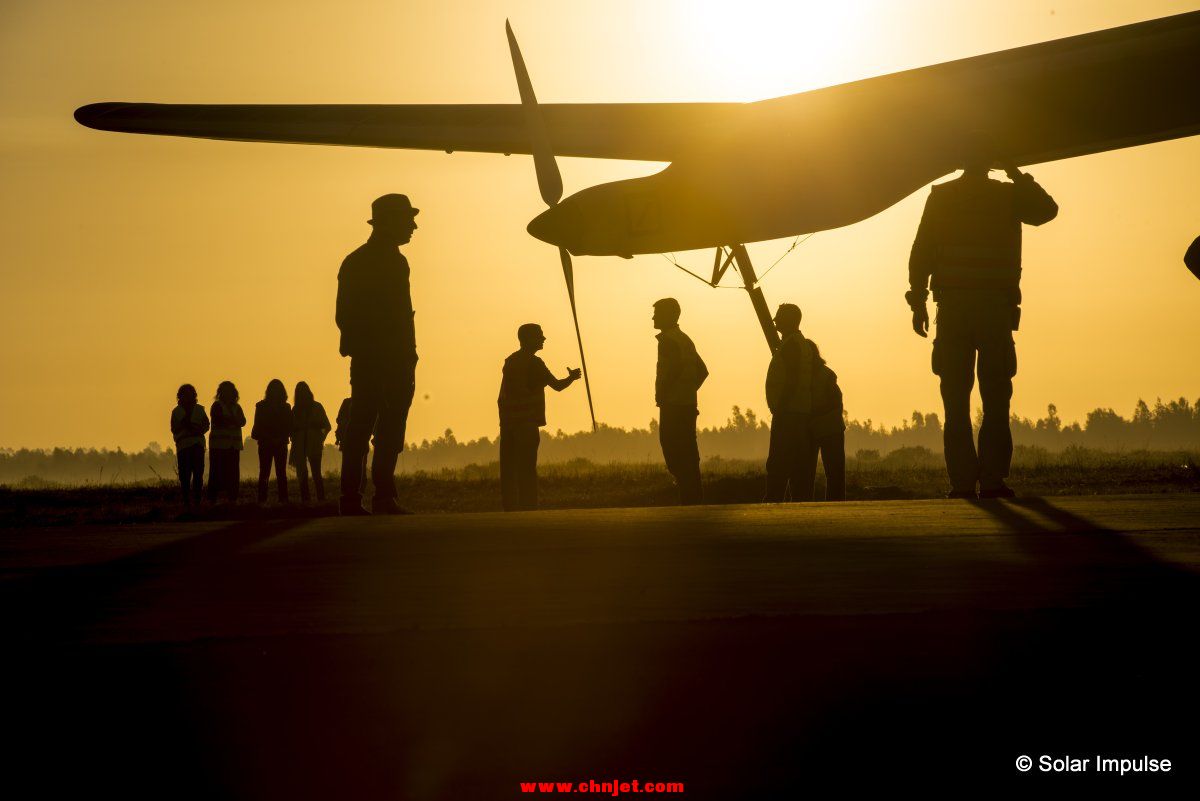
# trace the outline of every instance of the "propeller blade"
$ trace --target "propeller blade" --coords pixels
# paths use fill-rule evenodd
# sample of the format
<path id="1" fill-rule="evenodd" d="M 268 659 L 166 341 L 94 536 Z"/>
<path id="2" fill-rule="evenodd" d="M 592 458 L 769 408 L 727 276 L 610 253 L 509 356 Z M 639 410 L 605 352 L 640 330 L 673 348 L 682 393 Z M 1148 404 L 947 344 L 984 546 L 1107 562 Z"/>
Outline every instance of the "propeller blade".
<path id="1" fill-rule="evenodd" d="M 509 45 L 520 96 L 526 119 L 526 124 L 531 140 L 531 146 L 540 193 L 547 206 L 554 206 L 561 200 L 563 189 L 562 178 L 551 148 L 547 132 L 525 64 L 510 23 L 506 20 L 506 28 Z"/>
<path id="2" fill-rule="evenodd" d="M 581 366 L 593 429 L 594 433 L 598 429 L 595 417 L 589 378 L 579 325 L 575 299 L 573 268 L 571 254 L 564 248 L 559 248 L 559 252 L 568 293 L 577 339 L 581 361 Z"/>

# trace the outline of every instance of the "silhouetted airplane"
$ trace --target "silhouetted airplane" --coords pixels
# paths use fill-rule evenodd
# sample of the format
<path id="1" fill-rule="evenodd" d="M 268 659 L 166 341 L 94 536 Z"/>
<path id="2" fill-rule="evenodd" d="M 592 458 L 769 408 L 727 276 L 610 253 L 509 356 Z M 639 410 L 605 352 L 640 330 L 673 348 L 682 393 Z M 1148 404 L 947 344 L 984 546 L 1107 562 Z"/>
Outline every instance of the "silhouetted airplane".
<path id="1" fill-rule="evenodd" d="M 575 309 L 571 255 L 630 255 L 718 247 L 712 278 L 714 286 L 731 264 L 740 272 L 769 345 L 778 340 L 744 244 L 846 226 L 870 217 L 960 166 L 961 155 L 983 135 L 1000 158 L 1023 166 L 1200 134 L 1200 82 L 1194 79 L 1200 56 L 1200 12 L 1193 12 L 752 103 L 538 104 L 510 26 L 508 36 L 522 103 L 518 105 L 187 105 L 104 103 L 83 106 L 74 113 L 79 123 L 101 130 L 235 140 L 532 154 L 543 199 L 550 207 L 527 226 L 531 235 L 559 247 L 573 313 Z M 592 186 L 564 199 L 555 155 L 670 162 L 656 175 Z"/>

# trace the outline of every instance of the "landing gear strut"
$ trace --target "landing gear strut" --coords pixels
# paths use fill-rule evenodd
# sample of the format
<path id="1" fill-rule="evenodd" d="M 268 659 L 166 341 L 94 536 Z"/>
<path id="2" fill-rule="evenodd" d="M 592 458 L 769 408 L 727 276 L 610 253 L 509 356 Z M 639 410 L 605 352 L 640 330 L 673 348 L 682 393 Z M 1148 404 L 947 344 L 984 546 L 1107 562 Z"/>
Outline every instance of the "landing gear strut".
<path id="1" fill-rule="evenodd" d="M 773 353 L 779 345 L 779 337 L 769 310 L 761 287 L 757 286 L 757 277 L 745 246 L 740 244 L 728 247 L 728 254 L 725 248 L 717 248 L 711 282 L 711 286 L 716 287 L 729 266 L 733 264 L 742 277 L 744 285 L 769 347 Z"/>

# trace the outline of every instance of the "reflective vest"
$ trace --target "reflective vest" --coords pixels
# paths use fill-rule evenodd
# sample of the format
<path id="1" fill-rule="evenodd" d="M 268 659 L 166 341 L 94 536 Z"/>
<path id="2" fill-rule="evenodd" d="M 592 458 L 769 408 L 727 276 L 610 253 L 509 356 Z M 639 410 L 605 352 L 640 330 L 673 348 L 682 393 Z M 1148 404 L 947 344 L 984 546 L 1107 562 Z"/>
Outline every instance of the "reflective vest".
<path id="1" fill-rule="evenodd" d="M 798 331 L 784 337 L 772 357 L 766 379 L 766 393 L 768 406 L 772 414 L 807 414 L 813 411 L 813 374 L 815 358 L 815 349 L 812 342 L 803 337 Z"/>
<path id="2" fill-rule="evenodd" d="M 211 408 L 212 426 L 209 439 L 209 445 L 211 450 L 243 450 L 242 428 L 245 423 L 245 417 L 238 403 L 226 404 L 219 401 L 213 404 Z"/>
<path id="3" fill-rule="evenodd" d="M 671 363 L 665 366 L 660 358 L 657 368 L 655 388 L 656 405 L 661 406 L 679 406 L 697 408 L 697 389 L 702 382 L 701 375 L 701 361 L 693 341 L 676 326 L 662 331 L 657 335 L 658 339 L 672 347 L 677 355 L 671 358 Z"/>

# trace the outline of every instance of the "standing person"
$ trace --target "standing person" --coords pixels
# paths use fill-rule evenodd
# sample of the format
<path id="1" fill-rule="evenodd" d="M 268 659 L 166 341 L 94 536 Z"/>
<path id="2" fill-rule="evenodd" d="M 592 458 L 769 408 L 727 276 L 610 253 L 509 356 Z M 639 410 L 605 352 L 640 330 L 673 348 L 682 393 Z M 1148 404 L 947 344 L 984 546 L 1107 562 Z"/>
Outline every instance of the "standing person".
<path id="1" fill-rule="evenodd" d="M 835 373 L 820 355 L 819 349 L 814 342 L 813 407 L 809 430 L 810 439 L 805 472 L 815 478 L 818 455 L 824 468 L 826 480 L 826 501 L 843 501 L 846 497 L 845 426 L 843 398 Z"/>
<path id="2" fill-rule="evenodd" d="M 962 177 L 932 187 L 910 255 L 907 301 L 912 311 L 912 327 L 919 336 L 928 337 L 929 319 L 926 302 L 931 287 L 938 308 L 932 358 L 933 373 L 939 377 L 945 415 L 944 451 L 951 488 L 948 498 L 1008 498 L 1015 494 L 1006 484 L 1013 448 L 1009 420 L 1009 410 L 1017 364 L 1013 332 L 1019 328 L 1022 224 L 1038 226 L 1057 217 L 1058 204 L 1028 175 L 1009 164 L 1005 168 L 1012 183 L 991 180 L 988 174 L 995 155 L 980 148 L 966 156 Z M 983 412 L 976 453 L 969 405 L 977 369 Z"/>
<path id="3" fill-rule="evenodd" d="M 210 456 L 210 466 L 208 494 L 210 502 L 215 503 L 220 492 L 225 492 L 230 502 L 235 504 L 238 498 L 240 479 L 240 453 L 243 448 L 242 430 L 247 421 L 238 401 L 239 393 L 233 382 L 227 380 L 220 383 L 210 409 L 212 426 L 209 438 Z"/>
<path id="4" fill-rule="evenodd" d="M 325 439 L 331 429 L 324 407 L 314 399 L 313 393 L 305 381 L 297 382 L 294 392 L 293 425 L 291 434 L 292 444 L 290 462 L 296 469 L 301 498 L 305 502 L 309 501 L 308 475 L 310 468 L 318 501 L 324 501 L 325 496 L 321 464 Z"/>
<path id="5" fill-rule="evenodd" d="M 676 482 L 681 505 L 699 504 L 702 499 L 700 460 L 697 442 L 698 390 L 708 376 L 708 371 L 693 342 L 679 327 L 681 308 L 676 298 L 663 298 L 653 304 L 653 325 L 659 331 L 655 389 L 655 399 L 660 411 L 659 436 L 665 463 Z"/>
<path id="6" fill-rule="evenodd" d="M 536 352 L 542 349 L 546 340 L 540 325 L 528 323 L 519 327 L 517 334 L 520 347 L 505 360 L 498 402 L 500 422 L 500 476 L 503 507 L 506 512 L 537 509 L 537 453 L 540 442 L 540 428 L 546 424 L 544 388 L 548 386 L 560 393 L 581 377 L 580 369 L 568 369 L 568 376 L 556 379 Z"/>
<path id="7" fill-rule="evenodd" d="M 811 446 L 810 428 L 813 405 L 813 369 L 816 357 L 816 347 L 800 333 L 801 311 L 797 305 L 784 303 L 780 305 L 774 318 L 775 326 L 782 339 L 772 356 L 766 379 L 766 398 L 772 416 L 769 453 L 766 466 L 767 484 L 764 498 L 765 502 L 781 502 L 788 499 L 789 487 L 791 500 L 800 501 L 811 500 L 814 476 L 807 468 L 808 453 Z"/>
<path id="8" fill-rule="evenodd" d="M 343 438 L 340 513 L 348 515 L 368 514 L 362 505 L 363 468 L 371 436 L 375 432 L 375 447 L 371 470 L 374 493 L 371 511 L 376 514 L 405 513 L 397 503 L 394 475 L 399 452 L 403 449 L 407 417 L 414 396 L 417 355 L 408 261 L 398 248 L 411 240 L 418 211 L 404 194 L 388 194 L 373 201 L 370 239 L 344 259 L 338 277 L 336 321 L 341 333 L 340 353 L 351 358 L 350 375 L 352 404 L 349 426 Z"/>
<path id="9" fill-rule="evenodd" d="M 177 403 L 170 416 L 170 426 L 176 446 L 178 473 L 183 503 L 186 511 L 191 511 L 193 503 L 198 508 L 201 502 L 204 465 L 204 436 L 209 428 L 209 421 L 202 406 L 197 403 L 198 396 L 193 384 L 182 384 L 177 391 Z"/>
<path id="10" fill-rule="evenodd" d="M 276 473 L 278 499 L 280 503 L 288 503 L 286 466 L 289 437 L 293 426 L 292 411 L 284 384 L 278 379 L 273 379 L 268 383 L 263 399 L 256 404 L 251 437 L 257 441 L 259 460 L 258 503 L 266 503 L 269 478 L 273 464 Z"/>

